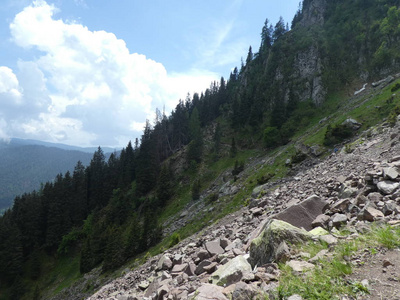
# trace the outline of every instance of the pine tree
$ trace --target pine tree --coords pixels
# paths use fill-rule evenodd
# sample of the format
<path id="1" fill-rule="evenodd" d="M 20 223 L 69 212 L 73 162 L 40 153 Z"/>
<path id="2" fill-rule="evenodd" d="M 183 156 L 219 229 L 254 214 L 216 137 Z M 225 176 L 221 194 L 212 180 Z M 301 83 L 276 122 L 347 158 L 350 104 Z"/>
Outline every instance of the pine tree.
<path id="1" fill-rule="evenodd" d="M 235 138 L 233 137 L 231 142 L 230 155 L 231 157 L 235 157 L 237 153 L 237 150 Z"/>
<path id="2" fill-rule="evenodd" d="M 136 190 L 139 196 L 143 196 L 150 191 L 156 186 L 158 170 L 158 163 L 156 153 L 156 149 L 155 142 L 152 138 L 152 130 L 149 121 L 147 120 L 143 135 L 142 136 L 141 143 L 137 159 L 137 164 L 136 171 L 137 169 L 136 182 Z"/>
<path id="3" fill-rule="evenodd" d="M 192 195 L 192 199 L 194 200 L 198 200 L 200 198 L 200 194 L 201 186 L 200 180 L 196 179 L 198 180 L 195 180 L 192 186 L 192 191 L 191 189 Z"/>
<path id="4" fill-rule="evenodd" d="M 197 108 L 195 107 L 190 117 L 189 130 L 191 141 L 189 145 L 188 152 L 188 156 L 187 158 L 189 162 L 193 161 L 197 162 L 197 163 L 201 161 L 202 156 L 203 144 L 202 132 L 201 131 L 199 115 Z"/>
<path id="5" fill-rule="evenodd" d="M 158 183 L 157 193 L 157 197 L 161 206 L 164 206 L 171 197 L 173 193 L 173 189 L 172 172 L 171 172 L 168 164 L 164 164 L 161 169 L 159 178 Z"/>
<path id="6" fill-rule="evenodd" d="M 218 160 L 220 152 L 221 144 L 221 137 L 222 135 L 221 131 L 221 127 L 219 123 L 218 122 L 214 133 L 213 142 L 214 142 L 213 149 L 214 159 L 215 161 Z"/>

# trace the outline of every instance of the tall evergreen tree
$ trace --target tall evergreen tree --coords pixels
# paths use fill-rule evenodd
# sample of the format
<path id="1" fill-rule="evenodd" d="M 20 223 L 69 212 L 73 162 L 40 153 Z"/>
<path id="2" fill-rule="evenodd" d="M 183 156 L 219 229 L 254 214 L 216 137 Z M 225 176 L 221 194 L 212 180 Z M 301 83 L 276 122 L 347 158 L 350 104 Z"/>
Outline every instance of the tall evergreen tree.
<path id="1" fill-rule="evenodd" d="M 200 123 L 199 114 L 197 109 L 196 106 L 193 110 L 192 114 L 190 117 L 189 129 L 190 137 L 191 141 L 188 148 L 188 156 L 187 158 L 189 162 L 192 161 L 200 162 L 201 161 L 203 146 L 203 140 Z"/>

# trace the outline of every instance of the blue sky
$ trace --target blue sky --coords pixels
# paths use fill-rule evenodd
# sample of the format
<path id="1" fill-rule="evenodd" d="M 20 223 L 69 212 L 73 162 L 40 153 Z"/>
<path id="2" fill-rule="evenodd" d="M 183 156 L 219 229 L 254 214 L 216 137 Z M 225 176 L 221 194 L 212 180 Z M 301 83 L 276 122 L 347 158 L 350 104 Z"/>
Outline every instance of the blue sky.
<path id="1" fill-rule="evenodd" d="M 81 146 L 125 146 L 128 141 L 140 137 L 146 118 L 153 121 L 155 109 L 165 107 L 167 114 L 175 107 L 179 99 L 184 99 L 188 93 L 204 91 L 213 80 L 218 80 L 222 76 L 228 78 L 231 70 L 236 66 L 240 66 L 241 57 L 245 58 L 250 45 L 257 51 L 260 41 L 260 32 L 266 18 L 274 25 L 281 15 L 289 25 L 299 5 L 299 0 L 278 1 L 260 0 L 205 0 L 201 1 L 163 0 L 144 1 L 130 0 L 59 0 L 51 1 L 5 0 L 0 9 L 0 138 L 7 139 L 11 137 L 28 138 Z"/>

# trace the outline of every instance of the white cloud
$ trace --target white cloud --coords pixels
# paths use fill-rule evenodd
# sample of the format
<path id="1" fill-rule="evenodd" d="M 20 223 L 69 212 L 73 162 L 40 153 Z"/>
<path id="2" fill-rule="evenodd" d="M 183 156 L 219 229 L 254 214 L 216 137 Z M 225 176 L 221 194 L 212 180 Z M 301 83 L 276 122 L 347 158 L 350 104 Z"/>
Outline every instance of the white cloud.
<path id="1" fill-rule="evenodd" d="M 33 61 L 19 63 L 18 80 L 12 70 L 7 68 L 0 69 L 0 75 L 8 79 L 0 89 L 9 94 L 14 104 L 23 103 L 29 104 L 24 114 L 12 114 L 13 118 L 6 123 L 13 123 L 12 133 L 42 139 L 82 145 L 120 145 L 140 135 L 146 118 L 153 119 L 155 108 L 165 108 L 168 113 L 174 108 L 179 98 L 184 98 L 187 92 L 199 92 L 208 87 L 211 81 L 217 79 L 216 74 L 193 69 L 185 74 L 168 74 L 163 65 L 136 53 L 131 53 L 123 40 L 117 38 L 114 34 L 103 31 L 91 31 L 86 27 L 75 22 L 68 22 L 54 18 L 58 8 L 42 0 L 36 0 L 16 15 L 10 26 L 12 38 L 15 43 L 28 51 L 32 49 L 41 51 L 39 57 Z"/>
<path id="2" fill-rule="evenodd" d="M 0 69 L 0 102 L 3 108 L 13 106 L 18 106 L 22 104 L 22 95 L 18 80 L 16 76 L 11 69 L 7 67 L 1 66 Z"/>

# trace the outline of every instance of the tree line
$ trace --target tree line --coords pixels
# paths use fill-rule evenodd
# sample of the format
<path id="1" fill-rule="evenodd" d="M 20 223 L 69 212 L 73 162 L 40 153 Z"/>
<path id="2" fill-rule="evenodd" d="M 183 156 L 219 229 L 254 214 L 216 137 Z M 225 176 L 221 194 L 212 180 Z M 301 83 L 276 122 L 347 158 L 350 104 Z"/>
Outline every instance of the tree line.
<path id="1" fill-rule="evenodd" d="M 325 80 L 342 83 L 351 79 L 343 71 L 340 62 L 342 58 L 354 67 L 359 62 L 353 54 L 363 50 L 369 62 L 363 66 L 372 72 L 390 65 L 400 57 L 392 50 L 400 44 L 400 30 L 393 25 L 400 17 L 399 1 L 361 1 L 335 1 L 327 7 L 325 25 L 314 28 L 305 28 L 300 26 L 304 8 L 311 2 L 306 0 L 293 19 L 291 29 L 282 18 L 273 26 L 266 20 L 261 32 L 261 45 L 255 54 L 250 46 L 246 59 L 239 68 L 234 68 L 227 81 L 223 77 L 217 82 L 213 82 L 204 93 L 191 95 L 180 101 L 169 116 L 157 109 L 154 122 L 147 121 L 141 139 L 128 144 L 121 152 L 111 154 L 107 162 L 101 147 L 96 151 L 87 167 L 78 161 L 72 173 L 59 174 L 54 181 L 45 183 L 39 190 L 16 197 L 13 206 L 0 219 L 0 288 L 8 287 L 10 295 L 17 300 L 25 292 L 24 285 L 28 279 L 35 281 L 44 273 L 39 256 L 45 254 L 57 257 L 64 255 L 80 255 L 80 273 L 84 273 L 101 264 L 104 272 L 118 268 L 128 259 L 144 252 L 162 239 L 162 229 L 158 221 L 158 217 L 163 208 L 173 199 L 177 179 L 167 159 L 185 147 L 187 167 L 201 164 L 206 150 L 205 129 L 213 125 L 212 146 L 207 148 L 217 161 L 221 154 L 221 128 L 237 133 L 232 138 L 230 155 L 235 156 L 238 147 L 255 147 L 247 142 L 249 136 L 254 137 L 257 146 L 274 147 L 288 142 L 293 134 L 304 126 L 317 111 L 316 105 L 310 101 L 300 101 L 299 91 L 303 87 L 289 78 L 293 68 L 293 60 L 297 52 L 314 44 L 320 45 L 325 63 Z M 201 185 L 195 177 L 193 199 L 199 198 Z M 347 38 L 359 37 L 360 43 L 347 44 Z M 347 49 L 349 57 L 337 50 L 342 45 Z M 284 79 L 277 79 L 278 70 Z M 235 170 L 241 169 L 237 162 Z M 360 26 L 349 26 L 355 22 Z M 388 54 L 392 60 L 385 59 Z M 373 46 L 376 41 L 379 48 Z M 333 48 L 333 41 L 338 44 Z M 245 136 L 241 142 L 240 136 Z"/>

